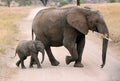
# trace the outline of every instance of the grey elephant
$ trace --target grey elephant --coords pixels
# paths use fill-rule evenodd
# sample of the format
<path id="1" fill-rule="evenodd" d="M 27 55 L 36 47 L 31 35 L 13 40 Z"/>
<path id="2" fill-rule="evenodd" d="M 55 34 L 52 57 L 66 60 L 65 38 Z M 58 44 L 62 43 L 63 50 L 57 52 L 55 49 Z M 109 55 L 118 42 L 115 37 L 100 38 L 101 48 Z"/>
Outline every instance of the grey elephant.
<path id="1" fill-rule="evenodd" d="M 105 64 L 106 60 L 106 55 L 108 43 L 109 33 L 108 29 L 104 20 L 103 17 L 99 11 L 91 8 L 86 7 L 74 6 L 75 7 L 63 8 L 50 8 L 39 11 L 35 17 L 32 24 L 32 37 L 34 38 L 33 36 L 34 32 L 36 36 L 36 40 L 38 40 L 42 41 L 45 47 L 45 49 L 48 55 L 50 61 L 53 66 L 55 66 L 59 65 L 59 63 L 55 58 L 53 55 L 50 47 L 52 46 L 56 47 L 63 46 L 68 49 L 69 52 L 71 56 L 66 56 L 66 64 L 70 64 L 71 62 L 75 62 L 74 67 L 83 67 L 82 60 L 82 56 L 84 48 L 85 42 L 85 37 L 88 33 L 89 30 L 97 32 L 102 34 L 103 36 L 102 56 L 102 62 L 103 62 L 101 66 L 103 68 Z"/>
<path id="2" fill-rule="evenodd" d="M 41 63 L 43 63 L 44 59 L 44 54 L 45 54 L 44 50 L 44 46 L 42 42 L 41 44 L 41 42 L 36 40 L 37 41 L 32 40 L 28 41 L 26 40 L 24 40 L 20 42 L 16 48 L 16 50 L 15 57 L 17 53 L 18 55 L 20 59 L 20 61 L 19 59 L 16 64 L 19 68 L 20 62 L 21 64 L 21 68 L 24 68 L 22 69 L 26 68 L 24 64 L 24 60 L 28 57 L 26 56 L 31 56 L 30 68 L 33 67 L 34 61 L 36 63 L 38 68 L 42 68 L 41 67 L 38 57 L 38 52 L 40 51 L 42 54 L 42 59 Z"/>

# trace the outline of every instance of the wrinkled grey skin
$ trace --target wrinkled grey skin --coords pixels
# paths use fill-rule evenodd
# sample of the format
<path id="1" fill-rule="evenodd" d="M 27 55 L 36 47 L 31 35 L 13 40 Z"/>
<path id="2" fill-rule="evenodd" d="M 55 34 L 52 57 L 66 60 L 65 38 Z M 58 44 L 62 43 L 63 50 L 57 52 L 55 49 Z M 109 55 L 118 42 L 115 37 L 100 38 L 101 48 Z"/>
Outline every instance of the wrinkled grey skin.
<path id="1" fill-rule="evenodd" d="M 29 56 L 31 56 L 30 68 L 31 67 L 33 67 L 33 63 L 35 63 L 32 61 L 35 61 L 37 65 L 38 68 L 41 68 L 41 66 L 39 62 L 38 55 L 39 50 L 42 54 L 42 59 L 41 63 L 43 63 L 44 59 L 44 45 L 39 41 L 29 40 L 31 41 L 24 40 L 20 42 L 16 48 L 16 51 L 15 55 L 18 54 L 18 55 L 20 59 L 21 60 L 18 60 L 16 64 L 19 68 L 19 64 L 21 63 L 21 68 L 24 68 L 22 69 L 26 68 L 24 64 L 24 60 Z"/>
<path id="2" fill-rule="evenodd" d="M 33 21 L 32 28 L 32 37 L 33 39 L 33 34 L 34 32 L 36 36 L 36 40 L 40 40 L 44 44 L 46 52 L 47 52 L 49 59 L 52 65 L 55 66 L 59 65 L 59 63 L 55 58 L 53 55 L 50 47 L 55 47 L 64 46 L 69 52 L 71 56 L 66 56 L 66 64 L 70 64 L 71 62 L 75 62 L 74 67 L 83 67 L 83 64 L 81 63 L 82 59 L 83 49 L 84 51 L 85 39 L 85 35 L 87 35 L 89 30 L 97 32 L 103 34 L 107 35 L 107 37 L 109 37 L 109 33 L 107 27 L 103 18 L 100 12 L 97 10 L 86 7 L 82 7 L 76 6 L 77 7 L 63 8 L 50 8 L 39 11 L 35 17 Z M 102 68 L 105 64 L 106 56 L 108 41 L 107 39 L 103 38 L 102 56 L 102 62 L 103 62 L 101 66 Z"/>

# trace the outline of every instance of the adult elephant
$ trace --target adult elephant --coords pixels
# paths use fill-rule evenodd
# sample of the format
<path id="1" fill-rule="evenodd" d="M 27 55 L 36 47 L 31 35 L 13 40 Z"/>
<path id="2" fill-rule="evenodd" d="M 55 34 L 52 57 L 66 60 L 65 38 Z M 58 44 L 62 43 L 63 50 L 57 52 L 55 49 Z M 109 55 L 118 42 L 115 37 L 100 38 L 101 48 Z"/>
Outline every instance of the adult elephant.
<path id="1" fill-rule="evenodd" d="M 32 35 L 34 31 L 36 36 L 36 40 L 40 40 L 44 45 L 50 61 L 53 66 L 55 66 L 59 65 L 59 62 L 56 60 L 51 51 L 51 46 L 57 47 L 62 45 L 66 48 L 67 48 L 70 53 L 71 56 L 66 56 L 66 63 L 68 64 L 72 62 L 75 62 L 74 67 L 83 67 L 83 64 L 81 63 L 83 50 L 84 50 L 85 40 L 85 35 L 87 35 L 89 30 L 98 32 L 99 33 L 103 34 L 103 39 L 102 56 L 102 60 L 103 62 L 101 66 L 102 68 L 105 64 L 107 47 L 108 43 L 107 37 L 108 39 L 109 35 L 108 29 L 103 18 L 101 14 L 98 10 L 92 9 L 87 7 L 83 7 L 75 6 L 76 7 L 64 8 L 50 8 L 39 11 L 37 15 L 35 17 L 33 21 L 32 28 Z"/>

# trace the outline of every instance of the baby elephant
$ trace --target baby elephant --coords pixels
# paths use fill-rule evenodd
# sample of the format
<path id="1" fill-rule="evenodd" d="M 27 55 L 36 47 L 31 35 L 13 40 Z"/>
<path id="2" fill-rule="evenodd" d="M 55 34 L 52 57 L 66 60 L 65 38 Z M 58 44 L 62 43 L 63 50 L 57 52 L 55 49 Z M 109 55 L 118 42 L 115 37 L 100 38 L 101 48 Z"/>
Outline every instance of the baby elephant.
<path id="1" fill-rule="evenodd" d="M 44 59 L 44 53 L 45 55 L 44 49 L 44 45 L 39 41 L 34 40 L 26 41 L 28 40 L 24 40 L 20 42 L 17 47 L 16 50 L 15 56 L 16 56 L 16 52 L 17 53 L 20 59 L 21 60 L 18 60 L 16 64 L 19 68 L 19 64 L 21 63 L 21 68 L 24 69 L 25 68 L 24 61 L 27 57 L 27 56 L 31 56 L 30 68 L 33 67 L 34 62 L 36 62 L 38 68 L 42 68 L 41 67 L 38 57 L 38 52 L 40 51 L 42 54 L 42 59 L 41 63 L 43 63 Z"/>

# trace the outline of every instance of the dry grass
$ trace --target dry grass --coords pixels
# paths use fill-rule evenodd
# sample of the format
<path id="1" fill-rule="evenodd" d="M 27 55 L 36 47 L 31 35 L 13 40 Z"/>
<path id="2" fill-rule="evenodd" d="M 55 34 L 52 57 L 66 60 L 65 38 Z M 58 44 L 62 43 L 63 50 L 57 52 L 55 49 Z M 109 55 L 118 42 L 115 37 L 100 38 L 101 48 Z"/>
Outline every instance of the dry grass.
<path id="1" fill-rule="evenodd" d="M 31 7 L 10 7 L 12 8 L 4 7 L 0 7 L 0 34 L 1 32 L 0 37 L 0 52 L 2 52 L 2 54 L 5 50 L 5 46 L 7 45 L 11 45 L 15 42 L 12 41 L 14 41 L 14 37 L 15 37 L 18 31 L 17 30 L 16 24 L 18 20 L 19 20 L 23 17 L 26 16 Z"/>
<path id="2" fill-rule="evenodd" d="M 8 57 L 5 57 L 5 56 L 9 56 L 10 53 L 9 53 L 6 55 L 4 54 L 6 54 L 5 51 L 6 49 L 10 49 L 5 46 L 9 46 L 14 47 L 11 45 L 14 45 L 15 41 L 15 36 L 17 36 L 18 32 L 17 23 L 19 20 L 27 15 L 31 9 L 31 7 L 10 7 L 12 8 L 4 7 L 0 7 L 0 81 L 10 81 L 8 80 L 12 77 L 10 76 L 16 72 L 15 69 L 16 68 L 10 68 L 7 63 L 8 61 L 9 63 Z"/>

